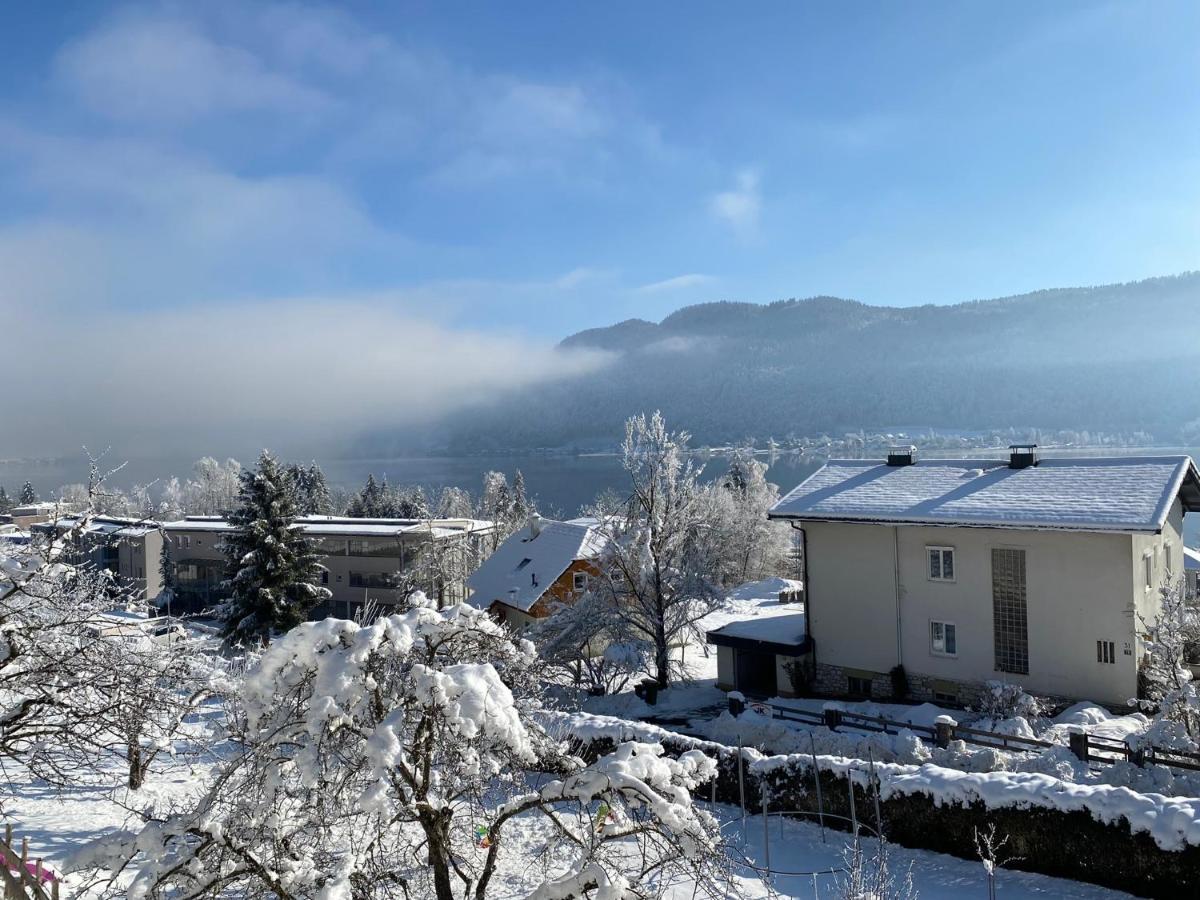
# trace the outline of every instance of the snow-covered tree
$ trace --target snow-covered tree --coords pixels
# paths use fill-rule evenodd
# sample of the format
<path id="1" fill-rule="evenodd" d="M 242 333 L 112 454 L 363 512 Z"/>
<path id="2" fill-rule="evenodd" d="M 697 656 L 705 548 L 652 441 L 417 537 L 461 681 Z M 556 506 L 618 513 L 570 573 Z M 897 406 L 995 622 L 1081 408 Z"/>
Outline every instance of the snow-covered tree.
<path id="1" fill-rule="evenodd" d="M 173 476 L 164 483 L 161 494 L 161 498 L 157 512 L 163 521 L 172 521 L 182 518 L 186 512 L 186 499 L 185 490 L 178 477 Z"/>
<path id="2" fill-rule="evenodd" d="M 353 497 L 345 512 L 347 516 L 358 518 L 386 518 L 392 516 L 390 492 L 385 477 L 381 486 L 376 480 L 373 474 L 368 474 L 366 481 L 362 490 Z"/>
<path id="3" fill-rule="evenodd" d="M 418 485 L 412 485 L 399 487 L 393 492 L 391 515 L 398 518 L 417 519 L 427 519 L 431 517 L 430 505 L 424 489 Z"/>
<path id="4" fill-rule="evenodd" d="M 666 687 L 672 679 L 671 649 L 696 636 L 697 622 L 717 605 L 721 561 L 713 545 L 713 531 L 705 490 L 698 484 L 699 471 L 686 456 L 688 433 L 669 431 L 660 412 L 648 418 L 643 413 L 628 420 L 622 450 L 630 491 L 627 501 L 615 509 L 597 509 L 606 545 L 599 562 L 600 576 L 593 580 L 591 590 L 608 603 L 614 620 L 634 640 L 649 642 L 654 648 L 654 674 L 660 686 Z"/>
<path id="5" fill-rule="evenodd" d="M 1139 738 L 1141 743 L 1171 749 L 1194 751 L 1200 747 L 1200 688 L 1192 677 L 1189 662 L 1200 662 L 1200 609 L 1188 600 L 1183 579 L 1169 579 L 1160 589 L 1161 602 L 1158 615 L 1152 620 L 1141 619 L 1144 653 L 1138 673 L 1143 703 L 1154 713 L 1151 725 Z"/>
<path id="6" fill-rule="evenodd" d="M 31 482 L 27 480 L 22 487 L 19 497 L 19 504 L 26 505 L 36 503 L 38 499 L 36 492 Z"/>
<path id="7" fill-rule="evenodd" d="M 332 513 L 333 501 L 323 472 L 314 461 L 308 467 L 298 464 L 290 464 L 285 471 L 291 483 L 295 498 L 298 514 L 303 515 L 327 515 Z"/>
<path id="8" fill-rule="evenodd" d="M 436 515 L 440 518 L 471 518 L 474 513 L 473 501 L 469 493 L 464 489 L 453 486 L 446 486 L 441 491 L 436 508 Z"/>
<path id="9" fill-rule="evenodd" d="M 561 673 L 574 684 L 594 694 L 618 693 L 637 675 L 648 671 L 653 659 L 653 645 L 646 641 L 631 638 L 622 622 L 613 618 L 607 597 L 588 592 L 573 603 L 560 603 L 528 634 L 551 673 Z"/>
<path id="10" fill-rule="evenodd" d="M 628 743 L 589 766 L 571 755 L 540 726 L 534 651 L 481 611 L 463 605 L 440 611 L 420 606 L 366 625 L 334 619 L 300 625 L 267 649 L 245 681 L 235 743 L 239 749 L 194 808 L 103 844 L 104 864 L 133 867 L 131 897 L 273 896 L 279 898 L 423 898 L 483 900 L 513 890 L 495 879 L 499 872 L 525 881 L 524 894 L 541 899 L 656 897 L 672 882 L 685 877 L 697 883 L 699 896 L 725 896 L 719 829 L 712 817 L 692 805 L 689 792 L 715 776 L 715 762 L 697 750 L 670 760 L 657 745 Z M 529 854 L 529 834 L 543 847 L 540 866 Z M 554 772 L 550 780 L 527 773 Z"/>
<path id="11" fill-rule="evenodd" d="M 184 491 L 185 496 L 184 509 L 188 514 L 213 515 L 223 515 L 234 507 L 238 496 L 242 467 L 238 461 L 231 458 L 222 463 L 211 457 L 203 457 L 194 464 L 194 477 L 187 481 Z"/>
<path id="12" fill-rule="evenodd" d="M 288 477 L 271 454 L 264 450 L 255 469 L 242 472 L 238 506 L 227 518 L 232 529 L 224 538 L 223 551 L 228 561 L 230 598 L 223 607 L 223 634 L 232 643 L 244 645 L 268 641 L 272 630 L 285 630 L 303 621 L 311 609 L 331 597 L 330 591 L 316 583 L 321 569 L 318 554 L 303 535 L 291 526 L 297 513 Z"/>
<path id="13" fill-rule="evenodd" d="M 0 514 L 7 513 L 12 507 L 14 503 L 3 486 L 0 484 Z"/>
<path id="14" fill-rule="evenodd" d="M 417 594 L 427 596 L 440 608 L 464 602 L 466 592 L 465 581 L 479 566 L 482 554 L 481 541 L 478 536 L 466 531 L 447 533 L 428 520 L 422 529 L 409 534 L 415 541 L 405 545 L 405 568 L 394 576 L 394 585 L 405 600 Z"/>
<path id="15" fill-rule="evenodd" d="M 188 714 L 203 695 L 204 662 L 181 645 L 162 646 L 135 621 L 110 616 L 114 598 L 122 599 L 107 571 L 69 564 L 74 544 L 91 519 L 86 515 L 64 535 L 38 547 L 0 546 L 0 755 L 20 762 L 40 777 L 57 784 L 84 783 L 118 759 L 127 766 L 128 786 L 139 789 L 155 757 L 170 749 Z"/>
<path id="16" fill-rule="evenodd" d="M 728 587 L 773 576 L 793 576 L 791 529 L 785 523 L 769 520 L 766 514 L 779 497 L 778 488 L 765 479 L 767 467 L 744 450 L 733 455 L 728 472 L 709 488 L 709 499 L 713 507 L 708 516 L 714 528 L 712 544 L 713 552 L 720 554 L 722 562 L 721 582 Z"/>
<path id="17" fill-rule="evenodd" d="M 162 538 L 158 566 L 160 579 L 161 589 L 159 607 L 166 607 L 173 598 L 177 588 L 177 570 L 172 556 L 171 543 L 164 534 Z"/>

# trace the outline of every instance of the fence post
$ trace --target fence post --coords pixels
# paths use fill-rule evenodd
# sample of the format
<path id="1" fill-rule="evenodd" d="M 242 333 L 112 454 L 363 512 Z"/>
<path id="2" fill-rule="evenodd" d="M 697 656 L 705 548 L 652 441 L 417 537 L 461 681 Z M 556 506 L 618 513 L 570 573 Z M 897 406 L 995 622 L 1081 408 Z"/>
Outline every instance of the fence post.
<path id="1" fill-rule="evenodd" d="M 945 715 L 940 715 L 934 720 L 935 734 L 935 743 L 939 748 L 946 749 L 954 738 L 955 729 L 958 723 L 951 716 Z"/>
<path id="2" fill-rule="evenodd" d="M 822 842 L 826 844 L 826 840 L 823 817 L 823 800 L 822 789 L 820 781 L 817 757 L 815 750 L 815 742 L 811 729 L 809 732 L 813 771 L 818 807 L 818 818 L 821 834 Z"/>
<path id="3" fill-rule="evenodd" d="M 1069 746 L 1072 753 L 1080 760 L 1086 763 L 1089 758 L 1089 741 L 1088 734 L 1081 729 L 1076 728 L 1069 732 Z"/>
<path id="4" fill-rule="evenodd" d="M 874 794 L 874 810 L 876 821 L 877 837 L 882 843 L 883 837 L 883 827 L 881 815 L 880 796 L 880 784 L 873 759 L 873 753 L 868 745 L 868 757 L 870 766 L 869 771 L 869 775 Z"/>
<path id="5" fill-rule="evenodd" d="M 768 785 L 766 779 L 762 777 L 761 782 L 761 795 L 763 826 L 764 854 L 765 867 L 768 871 L 768 880 L 770 876 L 770 849 L 769 826 L 768 799 Z"/>
<path id="6" fill-rule="evenodd" d="M 746 809 L 744 783 L 742 747 L 740 736 L 737 747 L 738 765 L 738 777 L 739 801 L 741 808 L 743 837 L 745 833 Z"/>

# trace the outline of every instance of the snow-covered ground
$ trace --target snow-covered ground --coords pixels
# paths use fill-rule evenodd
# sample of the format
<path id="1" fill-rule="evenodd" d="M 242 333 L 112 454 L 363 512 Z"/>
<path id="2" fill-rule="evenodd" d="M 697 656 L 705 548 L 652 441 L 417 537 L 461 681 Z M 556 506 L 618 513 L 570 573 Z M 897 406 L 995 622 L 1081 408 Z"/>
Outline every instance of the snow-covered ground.
<path id="1" fill-rule="evenodd" d="M 151 808 L 162 812 L 202 787 L 211 766 L 198 761 L 174 761 L 152 779 L 145 789 L 132 793 L 121 786 L 119 774 L 107 785 L 61 793 L 10 770 L 3 812 L 5 821 L 13 822 L 17 835 L 29 838 L 32 854 L 56 866 L 85 843 L 116 830 L 136 825 L 135 811 Z M 946 900 L 988 896 L 984 865 L 940 854 L 891 846 L 889 850 L 890 869 L 901 874 L 910 870 L 922 900 Z M 494 885 L 496 900 L 514 900 L 527 895 L 541 880 L 557 873 L 555 855 L 546 853 L 548 835 L 544 818 L 531 816 L 511 824 L 505 834 L 506 855 Z M 770 822 L 770 856 L 773 869 L 825 873 L 841 867 L 849 835 L 829 830 L 823 836 L 818 825 L 775 817 Z M 1069 881 L 1002 869 L 996 875 L 997 895 L 1004 900 L 1042 900 L 1047 897 L 1074 900 L 1119 900 L 1130 895 Z M 815 895 L 813 877 L 775 876 L 768 887 L 754 870 L 745 865 L 735 868 L 736 885 L 750 898 L 833 898 L 836 876 L 817 875 Z M 749 817 L 744 833 L 736 807 L 704 804 L 722 823 L 734 858 L 764 867 L 762 817 Z M 693 900 L 693 884 L 675 884 L 667 893 L 668 900 Z M 874 842 L 863 841 L 868 858 L 874 855 Z"/>

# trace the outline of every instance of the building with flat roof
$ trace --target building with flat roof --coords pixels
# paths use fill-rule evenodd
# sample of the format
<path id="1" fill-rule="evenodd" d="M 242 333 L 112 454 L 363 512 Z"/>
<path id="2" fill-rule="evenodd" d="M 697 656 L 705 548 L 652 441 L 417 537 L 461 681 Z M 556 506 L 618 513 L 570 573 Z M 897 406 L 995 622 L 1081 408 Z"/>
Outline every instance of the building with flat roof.
<path id="1" fill-rule="evenodd" d="M 163 538 L 159 523 L 151 520 L 112 516 L 93 516 L 81 525 L 84 517 L 72 514 L 32 525 L 30 531 L 33 539 L 61 539 L 69 535 L 77 562 L 87 562 L 112 573 L 118 586 L 134 600 L 154 601 L 162 587 L 159 564 Z"/>
<path id="2" fill-rule="evenodd" d="M 312 515 L 297 518 L 293 526 L 314 544 L 324 568 L 320 583 L 331 591 L 331 599 L 313 611 L 312 618 L 331 616 L 353 618 L 368 604 L 387 608 L 403 599 L 399 583 L 403 573 L 412 571 L 432 542 L 444 542 L 439 551 L 467 556 L 459 566 L 447 565 L 445 571 L 468 571 L 469 558 L 482 556 L 484 544 L 495 528 L 492 522 L 470 519 L 371 519 Z M 191 516 L 163 525 L 176 575 L 175 612 L 199 613 L 228 598 L 222 584 L 227 578 L 226 561 L 221 548 L 223 536 L 233 529 L 223 517 Z M 465 601 L 468 590 L 462 578 L 452 577 L 443 583 L 421 585 L 423 589 L 445 602 Z"/>

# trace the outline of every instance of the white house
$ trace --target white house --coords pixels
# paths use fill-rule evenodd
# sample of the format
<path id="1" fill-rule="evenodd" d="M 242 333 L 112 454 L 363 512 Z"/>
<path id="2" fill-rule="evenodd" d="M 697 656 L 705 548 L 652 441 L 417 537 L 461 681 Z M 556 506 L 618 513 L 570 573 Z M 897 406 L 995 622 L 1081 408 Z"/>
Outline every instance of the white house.
<path id="1" fill-rule="evenodd" d="M 1183 547 L 1183 555 L 1185 583 L 1188 597 L 1194 599 L 1200 594 L 1198 587 L 1200 580 L 1200 552 L 1193 548 Z"/>
<path id="2" fill-rule="evenodd" d="M 815 662 L 815 685 L 821 693 L 882 697 L 892 694 L 892 669 L 902 665 L 913 699 L 971 703 L 985 680 L 1008 679 L 1038 694 L 1120 705 L 1136 695 L 1142 617 L 1152 621 L 1159 607 L 1159 588 L 1168 574 L 1183 571 L 1183 514 L 1200 508 L 1200 476 L 1190 457 L 1039 459 L 1035 446 L 1013 446 L 1009 460 L 917 460 L 912 450 L 893 452 L 886 461 L 833 460 L 780 500 L 769 514 L 802 530 L 806 565 L 806 627 Z"/>

